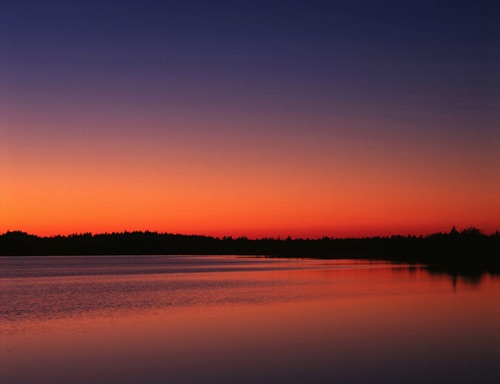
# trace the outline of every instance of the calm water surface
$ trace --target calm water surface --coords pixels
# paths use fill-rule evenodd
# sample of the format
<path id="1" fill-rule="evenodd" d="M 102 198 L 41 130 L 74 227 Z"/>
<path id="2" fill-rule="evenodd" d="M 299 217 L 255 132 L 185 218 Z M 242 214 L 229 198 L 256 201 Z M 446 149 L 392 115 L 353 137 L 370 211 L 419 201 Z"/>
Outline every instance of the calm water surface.
<path id="1" fill-rule="evenodd" d="M 420 268 L 361 261 L 282 260 L 247 257 L 210 256 L 124 256 L 74 257 L 0 257 L 0 383 L 352 383 L 500 383 L 500 280 L 487 275 L 475 284 L 443 275 L 432 275 Z"/>

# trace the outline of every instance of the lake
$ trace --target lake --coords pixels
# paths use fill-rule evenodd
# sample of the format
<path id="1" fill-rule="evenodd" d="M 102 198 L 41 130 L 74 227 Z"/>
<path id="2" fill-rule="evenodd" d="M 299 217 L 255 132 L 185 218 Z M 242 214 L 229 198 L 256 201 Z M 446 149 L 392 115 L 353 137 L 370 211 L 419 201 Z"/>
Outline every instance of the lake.
<path id="1" fill-rule="evenodd" d="M 471 280 L 430 273 L 423 267 L 354 260 L 277 259 L 228 256 L 73 256 L 69 257 L 0 257 L 0 382 L 7 383 L 422 383 L 500 383 L 500 280 L 487 274 L 480 279 Z"/>

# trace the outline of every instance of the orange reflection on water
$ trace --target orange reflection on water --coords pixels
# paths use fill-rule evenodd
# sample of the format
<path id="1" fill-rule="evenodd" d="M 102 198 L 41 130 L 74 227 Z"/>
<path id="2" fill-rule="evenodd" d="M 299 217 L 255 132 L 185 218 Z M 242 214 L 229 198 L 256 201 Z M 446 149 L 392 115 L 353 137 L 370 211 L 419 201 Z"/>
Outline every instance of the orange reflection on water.
<path id="1" fill-rule="evenodd" d="M 449 277 L 430 275 L 422 269 L 411 270 L 403 266 L 333 264 L 319 261 L 295 261 L 267 269 L 189 273 L 86 277 L 53 278 L 46 282 L 57 290 L 76 284 L 95 284 L 113 289 L 102 291 L 110 305 L 58 313 L 50 317 L 28 314 L 23 318 L 0 322 L 2 340 L 2 378 L 4 382 L 62 381 L 81 382 L 245 382 L 305 381 L 318 382 L 333 380 L 360 382 L 375 378 L 396 383 L 419 367 L 410 379 L 440 381 L 445 374 L 479 378 L 499 373 L 491 357 L 497 355 L 500 342 L 500 309 L 497 302 L 500 292 L 500 280 L 485 276 L 479 285 L 471 286 L 460 282 L 454 288 Z M 3 289 L 26 282 L 2 279 Z M 92 299 L 92 295 L 68 298 L 69 302 Z M 131 286 L 137 288 L 133 293 L 119 291 Z M 263 265 L 267 260 L 258 260 L 255 265 Z"/>

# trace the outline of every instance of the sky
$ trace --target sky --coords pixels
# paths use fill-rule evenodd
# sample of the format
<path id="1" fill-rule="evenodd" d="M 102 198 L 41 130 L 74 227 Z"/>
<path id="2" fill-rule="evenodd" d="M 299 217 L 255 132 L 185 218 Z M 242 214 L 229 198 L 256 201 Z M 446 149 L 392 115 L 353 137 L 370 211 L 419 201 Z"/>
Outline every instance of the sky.
<path id="1" fill-rule="evenodd" d="M 498 1 L 9 1 L 0 3 L 0 233 L 17 229 L 42 236 L 88 232 L 96 233 L 140 230 L 218 236 L 278 237 L 348 237 L 423 234 L 475 226 L 488 234 L 500 229 L 500 10 Z"/>

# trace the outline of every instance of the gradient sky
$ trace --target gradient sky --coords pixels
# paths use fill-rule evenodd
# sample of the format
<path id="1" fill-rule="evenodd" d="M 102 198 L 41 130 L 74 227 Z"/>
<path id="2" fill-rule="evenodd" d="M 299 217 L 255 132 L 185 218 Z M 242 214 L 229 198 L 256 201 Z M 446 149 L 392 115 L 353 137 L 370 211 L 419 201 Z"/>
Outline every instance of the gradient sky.
<path id="1" fill-rule="evenodd" d="M 437 232 L 474 225 L 489 234 L 500 227 L 500 1 L 72 1 L 1 1 L 0 13 L 0 231 L 21 230 L 40 235 L 135 230 L 241 236 L 344 237 Z"/>

